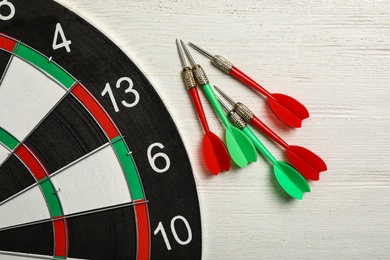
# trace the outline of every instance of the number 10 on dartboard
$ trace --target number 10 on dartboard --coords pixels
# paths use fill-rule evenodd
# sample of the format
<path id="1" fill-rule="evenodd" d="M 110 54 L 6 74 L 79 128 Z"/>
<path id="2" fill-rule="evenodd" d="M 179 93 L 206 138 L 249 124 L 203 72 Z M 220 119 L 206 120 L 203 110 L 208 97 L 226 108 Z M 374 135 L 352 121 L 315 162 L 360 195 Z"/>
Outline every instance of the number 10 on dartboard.
<path id="1" fill-rule="evenodd" d="M 189 223 L 186 218 L 180 215 L 176 215 L 178 216 L 173 217 L 170 223 L 170 230 L 174 238 L 174 239 L 178 244 L 183 246 L 189 244 L 192 240 L 192 231 Z M 172 250 L 172 248 L 170 240 L 168 237 L 164 224 L 160 221 L 157 227 L 154 231 L 154 235 L 158 235 L 160 232 L 167 249 L 168 250 Z M 187 233 L 187 237 L 179 237 L 179 236 L 176 230 L 176 227 L 181 221 L 183 226 L 184 223 L 184 225 Z"/>

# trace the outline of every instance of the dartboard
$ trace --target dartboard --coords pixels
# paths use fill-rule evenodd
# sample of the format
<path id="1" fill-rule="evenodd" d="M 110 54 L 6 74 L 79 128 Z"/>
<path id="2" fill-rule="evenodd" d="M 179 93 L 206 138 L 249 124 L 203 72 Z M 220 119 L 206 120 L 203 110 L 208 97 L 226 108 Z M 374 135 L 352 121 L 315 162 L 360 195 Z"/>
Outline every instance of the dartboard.
<path id="1" fill-rule="evenodd" d="M 52 0 L 1 0 L 0 5 L 0 245 L 0 259 L 21 259 L 32 258 L 55 259 L 201 259 L 201 228 L 199 204 L 192 170 L 185 148 L 175 125 L 162 101 L 151 84 L 129 58 L 103 34 L 77 15 Z"/>

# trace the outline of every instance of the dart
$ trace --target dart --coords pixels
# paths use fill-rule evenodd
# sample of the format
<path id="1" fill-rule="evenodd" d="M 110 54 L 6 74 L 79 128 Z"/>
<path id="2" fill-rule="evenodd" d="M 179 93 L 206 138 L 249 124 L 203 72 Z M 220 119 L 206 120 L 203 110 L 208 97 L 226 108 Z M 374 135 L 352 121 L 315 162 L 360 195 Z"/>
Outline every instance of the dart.
<path id="1" fill-rule="evenodd" d="M 197 81 L 197 82 L 202 88 L 205 94 L 217 113 L 224 125 L 226 129 L 225 135 L 226 139 L 227 148 L 232 159 L 239 167 L 244 168 L 249 162 L 253 162 L 257 161 L 256 151 L 252 143 L 245 134 L 235 127 L 231 125 L 228 119 L 225 114 L 223 109 L 219 103 L 206 75 L 202 68 L 199 64 L 196 64 L 193 58 L 185 45 L 183 41 L 180 40 L 182 46 L 190 62 L 193 67 L 192 70 Z"/>
<path id="2" fill-rule="evenodd" d="M 235 107 L 232 109 L 248 123 L 250 123 L 265 134 L 274 141 L 284 148 L 289 159 L 291 163 L 306 179 L 313 180 L 319 180 L 319 173 L 328 169 L 324 161 L 317 155 L 311 151 L 303 147 L 294 145 L 290 145 L 279 136 L 273 131 L 263 122 L 259 118 L 255 116 L 253 112 L 246 106 L 243 103 L 234 101 L 234 100 L 218 87 L 214 86 L 217 91 L 231 104 Z"/>
<path id="3" fill-rule="evenodd" d="M 256 90 L 266 97 L 269 104 L 272 110 L 277 117 L 286 124 L 292 127 L 299 128 L 302 124 L 302 120 L 309 117 L 309 113 L 305 106 L 295 99 L 291 97 L 284 94 L 276 93 L 270 93 L 263 87 L 236 67 L 230 62 L 221 56 L 219 55 L 213 55 L 193 43 L 189 43 L 192 47 L 211 59 L 212 63 L 221 70 L 226 73 L 231 75 L 252 88 Z"/>
<path id="4" fill-rule="evenodd" d="M 223 108 L 226 112 L 228 117 L 232 123 L 238 127 L 252 142 L 258 151 L 273 164 L 273 170 L 277 180 L 282 188 L 293 198 L 301 200 L 304 192 L 310 192 L 310 188 L 305 178 L 293 167 L 287 163 L 282 161 L 278 161 L 262 143 L 249 127 L 248 127 L 246 122 L 233 110 L 229 110 L 227 106 L 217 97 Z"/>
<path id="5" fill-rule="evenodd" d="M 204 135 L 202 147 L 203 158 L 207 168 L 212 174 L 216 175 L 222 170 L 229 171 L 230 167 L 230 157 L 226 148 L 224 144 L 220 138 L 212 132 L 210 130 L 204 111 L 199 95 L 197 88 L 197 84 L 192 71 L 185 60 L 183 50 L 177 38 L 176 42 L 179 54 L 180 59 L 183 67 L 182 74 L 183 80 L 188 91 L 189 91 L 191 99 L 195 108 L 205 133 Z"/>

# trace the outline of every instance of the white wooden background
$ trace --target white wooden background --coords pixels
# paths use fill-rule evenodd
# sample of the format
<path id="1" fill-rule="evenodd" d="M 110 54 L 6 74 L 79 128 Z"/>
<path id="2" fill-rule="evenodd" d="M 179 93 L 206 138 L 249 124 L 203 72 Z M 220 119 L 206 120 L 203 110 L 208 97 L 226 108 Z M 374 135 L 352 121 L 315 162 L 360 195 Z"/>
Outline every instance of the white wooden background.
<path id="1" fill-rule="evenodd" d="M 389 259 L 390 255 L 390 146 L 390 108 L 390 1 L 332 0 L 273 1 L 225 0 L 204 1 L 184 0 L 56 0 L 93 24 L 107 35 L 138 64 L 160 94 L 175 120 L 187 148 L 193 167 L 199 193 L 203 230 L 203 259 Z M 290 129 L 278 121 L 269 110 L 262 97 L 213 67 L 206 58 L 194 52 L 194 57 L 205 69 L 212 83 L 222 87 L 236 99 L 245 102 L 261 118 L 291 144 L 301 145 L 318 153 L 327 163 L 329 170 L 322 174 L 320 182 L 311 182 L 312 193 L 306 193 L 302 202 L 288 199 L 275 181 L 270 165 L 262 158 L 244 169 L 234 168 L 215 177 L 207 173 L 201 159 L 202 130 L 180 76 L 181 67 L 175 44 L 176 38 L 194 42 L 214 53 L 221 54 L 261 83 L 272 92 L 279 92 L 293 96 L 307 106 L 311 114 L 300 129 Z M 223 134 L 223 127 L 207 104 L 206 111 L 213 131 L 219 135 Z M 263 137 L 264 142 L 277 157 L 286 159 L 281 150 Z"/>

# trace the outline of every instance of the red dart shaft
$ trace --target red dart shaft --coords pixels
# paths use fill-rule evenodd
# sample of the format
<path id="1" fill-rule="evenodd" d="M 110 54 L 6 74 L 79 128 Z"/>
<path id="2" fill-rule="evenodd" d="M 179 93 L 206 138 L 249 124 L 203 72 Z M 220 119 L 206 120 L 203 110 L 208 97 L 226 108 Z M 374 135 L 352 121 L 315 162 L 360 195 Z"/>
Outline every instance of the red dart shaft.
<path id="1" fill-rule="evenodd" d="M 283 147 L 287 150 L 291 147 L 279 136 L 266 125 L 258 118 L 255 116 L 253 116 L 253 117 L 250 121 L 251 124 L 260 130 L 272 139 Z"/>
<path id="2" fill-rule="evenodd" d="M 192 101 L 197 112 L 199 118 L 204 129 L 206 133 L 210 132 L 210 131 L 206 118 L 204 111 L 199 95 L 197 88 L 190 88 L 189 91 Z"/>
<path id="3" fill-rule="evenodd" d="M 264 95 L 268 98 L 272 98 L 272 96 L 270 92 L 269 92 L 259 84 L 240 70 L 237 67 L 233 66 L 229 73 L 231 75 L 238 79 L 252 88 L 258 91 Z"/>

